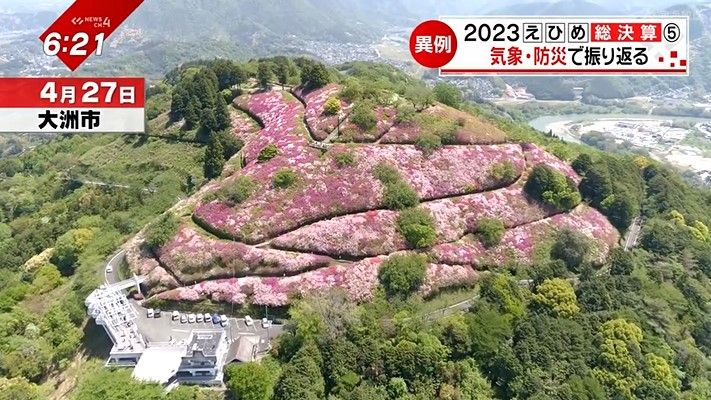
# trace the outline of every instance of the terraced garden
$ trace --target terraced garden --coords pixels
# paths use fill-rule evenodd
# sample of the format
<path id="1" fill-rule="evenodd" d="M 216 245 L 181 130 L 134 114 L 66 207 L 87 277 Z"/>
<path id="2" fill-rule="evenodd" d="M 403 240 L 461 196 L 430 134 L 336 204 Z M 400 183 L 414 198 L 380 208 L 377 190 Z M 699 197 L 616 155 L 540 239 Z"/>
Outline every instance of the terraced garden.
<path id="1" fill-rule="evenodd" d="M 127 249 L 132 270 L 149 276 L 150 295 L 161 300 L 232 302 L 276 306 L 287 305 L 291 296 L 340 286 L 356 301 L 368 301 L 379 285 L 378 269 L 392 255 L 414 252 L 427 254 L 428 268 L 419 292 L 425 297 L 443 288 L 473 284 L 484 269 L 510 263 L 531 264 L 537 247 L 544 246 L 555 232 L 568 228 L 595 240 L 595 260 L 602 261 L 619 240 L 619 234 L 603 215 L 584 203 L 564 210 L 533 198 L 523 189 L 533 168 L 542 163 L 577 185 L 580 179 L 570 166 L 536 145 L 507 142 L 506 134 L 483 120 L 438 103 L 408 116 L 400 115 L 403 100 L 394 96 L 392 103 L 374 107 L 375 124 L 365 129 L 358 119 L 357 105 L 336 98 L 341 87 L 332 84 L 311 92 L 303 90 L 258 92 L 237 97 L 232 118 L 234 132 L 246 145 L 236 157 L 243 157 L 243 167 L 209 184 L 192 198 L 194 206 L 180 218 L 176 235 L 150 252 L 137 241 Z M 495 243 L 484 243 L 477 233 L 484 221 L 495 221 L 506 229 Z M 412 240 L 420 228 L 403 228 L 403 219 L 425 219 L 435 231 L 422 242 Z M 436 146 L 424 146 L 422 137 L 436 135 Z"/>

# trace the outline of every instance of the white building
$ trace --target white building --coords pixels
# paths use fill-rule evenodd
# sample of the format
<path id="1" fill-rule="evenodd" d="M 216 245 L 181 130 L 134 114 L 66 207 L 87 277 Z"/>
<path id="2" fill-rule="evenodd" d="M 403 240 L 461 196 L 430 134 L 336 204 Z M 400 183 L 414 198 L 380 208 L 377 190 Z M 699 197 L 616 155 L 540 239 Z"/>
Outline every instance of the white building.
<path id="1" fill-rule="evenodd" d="M 146 278 L 135 277 L 115 284 L 106 284 L 93 291 L 85 301 L 90 316 L 94 318 L 97 324 L 103 326 L 113 343 L 106 366 L 125 367 L 134 367 L 133 376 L 140 380 L 168 384 L 175 382 L 185 382 L 208 385 L 221 385 L 223 376 L 222 370 L 226 362 L 236 359 L 243 361 L 254 361 L 259 347 L 259 337 L 254 341 L 249 335 L 230 342 L 225 329 L 217 327 L 211 329 L 173 330 L 166 319 L 158 318 L 148 320 L 140 318 L 136 308 L 126 297 L 124 289 L 141 284 Z M 147 338 L 151 336 L 143 333 L 139 324 L 154 324 L 153 330 L 162 330 L 171 335 L 169 341 L 152 341 Z"/>

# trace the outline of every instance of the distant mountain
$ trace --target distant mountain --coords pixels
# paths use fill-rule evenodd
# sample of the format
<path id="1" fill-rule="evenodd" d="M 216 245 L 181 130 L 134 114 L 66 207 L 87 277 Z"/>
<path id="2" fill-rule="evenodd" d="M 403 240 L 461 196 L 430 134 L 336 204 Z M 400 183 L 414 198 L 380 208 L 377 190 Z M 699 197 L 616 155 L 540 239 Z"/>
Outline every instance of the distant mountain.
<path id="1" fill-rule="evenodd" d="M 560 0 L 562 1 L 550 2 L 539 1 L 513 4 L 493 11 L 489 14 L 496 15 L 613 15 L 618 13 L 611 9 L 602 6 L 593 2 L 582 0 Z"/>
<path id="2" fill-rule="evenodd" d="M 178 38 L 184 41 L 192 41 L 207 37 L 212 39 L 239 41 L 248 46 L 268 45 L 295 37 L 303 39 L 350 42 L 363 42 L 377 38 L 393 19 L 403 19 L 402 1 L 387 2 L 371 0 L 352 2 L 341 0 L 267 0 L 263 1 L 243 0 L 154 0 L 145 2 L 127 22 L 126 26 L 141 28 L 148 34 L 163 37 Z"/>
<path id="3" fill-rule="evenodd" d="M 0 11 L 0 33 L 15 31 L 20 31 L 41 30 L 45 29 L 57 18 L 58 14 L 55 12 L 50 11 L 28 12 L 12 12 L 14 13 Z"/>

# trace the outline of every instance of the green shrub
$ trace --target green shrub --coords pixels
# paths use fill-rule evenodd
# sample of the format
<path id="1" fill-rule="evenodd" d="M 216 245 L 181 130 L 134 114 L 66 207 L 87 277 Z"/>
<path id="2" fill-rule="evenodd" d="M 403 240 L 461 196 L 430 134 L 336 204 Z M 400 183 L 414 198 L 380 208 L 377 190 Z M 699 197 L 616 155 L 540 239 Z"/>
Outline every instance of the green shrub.
<path id="1" fill-rule="evenodd" d="M 418 136 L 416 143 L 416 147 L 422 151 L 425 155 L 431 154 L 435 150 L 442 147 L 442 140 L 439 136 L 429 133 L 423 133 Z"/>
<path id="2" fill-rule="evenodd" d="M 401 180 L 399 172 L 395 167 L 386 163 L 378 163 L 374 168 L 373 172 L 375 177 L 379 180 L 384 184 L 394 183 Z"/>
<path id="3" fill-rule="evenodd" d="M 298 179 L 298 175 L 293 170 L 286 168 L 282 168 L 276 172 L 273 178 L 272 182 L 274 187 L 281 189 L 292 187 L 296 183 Z"/>
<path id="4" fill-rule="evenodd" d="M 395 122 L 400 123 L 405 123 L 412 122 L 417 114 L 415 108 L 411 104 L 407 103 L 403 103 L 397 106 L 396 113 Z"/>
<path id="5" fill-rule="evenodd" d="M 222 190 L 219 197 L 223 198 L 223 199 L 236 204 L 247 200 L 253 193 L 256 187 L 256 182 L 250 177 L 242 175 L 236 178 L 234 183 Z"/>
<path id="6" fill-rule="evenodd" d="M 433 90 L 436 100 L 446 105 L 456 108 L 461 104 L 463 100 L 461 92 L 457 87 L 453 85 L 448 83 L 441 82 L 436 84 Z"/>
<path id="7" fill-rule="evenodd" d="M 168 242 L 176 233 L 179 226 L 179 222 L 176 216 L 171 213 L 167 213 L 162 215 L 159 220 L 151 224 L 146 228 L 145 235 L 145 243 L 152 249 L 156 249 Z"/>
<path id="8" fill-rule="evenodd" d="M 263 148 L 260 152 L 258 156 L 258 162 L 265 162 L 270 160 L 278 155 L 279 151 L 278 147 L 274 144 L 269 144 Z"/>
<path id="9" fill-rule="evenodd" d="M 483 218 L 477 222 L 476 233 L 484 247 L 491 247 L 499 244 L 505 232 L 505 226 L 501 220 L 494 218 Z"/>
<path id="10" fill-rule="evenodd" d="M 353 153 L 349 151 L 344 152 L 338 152 L 333 154 L 332 157 L 336 163 L 339 167 L 343 167 L 355 165 L 355 157 Z"/>
<path id="11" fill-rule="evenodd" d="M 370 105 L 362 103 L 355 107 L 350 117 L 350 121 L 361 129 L 365 131 L 371 131 L 376 127 L 377 123 L 377 118 L 375 114 Z"/>
<path id="12" fill-rule="evenodd" d="M 491 167 L 490 171 L 490 175 L 496 182 L 501 183 L 510 183 L 516 180 L 518 173 L 513 163 L 507 160 L 503 162 L 495 164 Z"/>
<path id="13" fill-rule="evenodd" d="M 563 261 L 568 269 L 573 272 L 580 272 L 582 267 L 588 260 L 592 245 L 588 239 L 580 233 L 569 230 L 561 230 L 556 236 L 555 241 L 549 253 L 553 259 L 557 259 Z"/>
<path id="14" fill-rule="evenodd" d="M 379 270 L 379 280 L 386 293 L 391 296 L 405 296 L 415 291 L 420 287 L 424 280 L 427 266 L 427 261 L 426 256 L 415 254 L 408 254 L 404 255 L 394 255 L 389 257 L 381 266 Z"/>
<path id="15" fill-rule="evenodd" d="M 324 104 L 324 114 L 327 115 L 334 115 L 338 114 L 341 109 L 341 104 L 338 98 L 334 97 L 329 97 Z"/>
<path id="16" fill-rule="evenodd" d="M 435 226 L 435 221 L 428 211 L 420 208 L 410 208 L 400 212 L 396 221 L 398 231 L 402 234 L 410 246 L 417 248 L 422 248 L 429 247 L 435 244 L 437 238 Z"/>
<path id="17" fill-rule="evenodd" d="M 385 189 L 383 197 L 384 204 L 387 208 L 396 210 L 416 206 L 419 202 L 419 197 L 415 190 L 403 181 L 396 181 L 398 182 L 387 184 L 385 185 Z"/>
<path id="18" fill-rule="evenodd" d="M 568 210 L 573 208 L 581 202 L 581 196 L 574 182 L 561 173 L 544 164 L 538 164 L 533 169 L 523 189 L 533 198 L 560 211 Z"/>

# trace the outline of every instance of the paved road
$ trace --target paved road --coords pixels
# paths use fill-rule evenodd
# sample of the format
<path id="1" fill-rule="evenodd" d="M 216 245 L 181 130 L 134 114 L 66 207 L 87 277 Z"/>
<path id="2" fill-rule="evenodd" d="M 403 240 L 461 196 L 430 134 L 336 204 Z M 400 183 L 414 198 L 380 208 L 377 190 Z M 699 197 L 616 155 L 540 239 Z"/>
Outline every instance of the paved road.
<path id="1" fill-rule="evenodd" d="M 119 269 L 124 261 L 125 259 L 125 250 L 121 250 L 115 254 L 107 263 L 104 270 L 105 280 L 106 283 L 111 284 L 121 281 L 119 274 Z M 109 266 L 112 269 L 111 273 L 107 272 Z"/>

